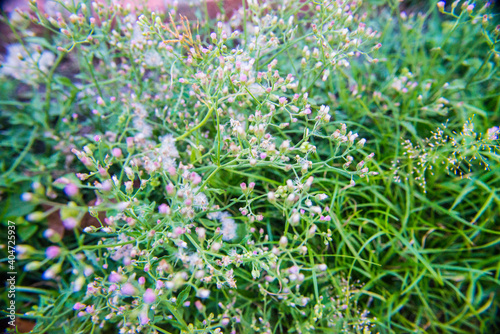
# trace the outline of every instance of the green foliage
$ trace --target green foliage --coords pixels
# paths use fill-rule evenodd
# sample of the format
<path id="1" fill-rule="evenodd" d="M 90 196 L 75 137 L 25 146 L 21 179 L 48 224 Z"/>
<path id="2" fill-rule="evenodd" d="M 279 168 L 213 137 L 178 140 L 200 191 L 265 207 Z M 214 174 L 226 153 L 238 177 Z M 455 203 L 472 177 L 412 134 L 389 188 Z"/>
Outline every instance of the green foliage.
<path id="1" fill-rule="evenodd" d="M 18 316 L 36 321 L 35 333 L 115 333 L 254 333 L 369 333 L 465 333 L 498 331 L 499 248 L 500 120 L 498 18 L 486 2 L 433 3 L 386 1 L 311 1 L 288 0 L 260 4 L 250 0 L 225 23 L 207 19 L 200 13 L 198 23 L 188 21 L 171 8 L 171 15 L 132 11 L 127 8 L 86 3 L 57 3 L 62 15 L 46 16 L 32 3 L 32 13 L 17 15 L 8 22 L 18 43 L 9 46 L 0 72 L 5 78 L 0 89 L 2 222 L 16 221 L 18 250 Z M 26 30 L 30 21 L 46 29 L 36 37 Z"/>

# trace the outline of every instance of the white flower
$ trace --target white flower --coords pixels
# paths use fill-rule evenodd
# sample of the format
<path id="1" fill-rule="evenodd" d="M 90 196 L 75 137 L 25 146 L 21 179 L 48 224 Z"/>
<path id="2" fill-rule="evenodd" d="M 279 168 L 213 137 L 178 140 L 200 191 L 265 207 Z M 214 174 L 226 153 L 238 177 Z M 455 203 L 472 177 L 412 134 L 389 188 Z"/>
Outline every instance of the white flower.
<path id="1" fill-rule="evenodd" d="M 214 220 L 218 220 L 222 226 L 221 231 L 223 235 L 223 240 L 228 241 L 233 239 L 237 237 L 237 225 L 232 217 L 229 212 L 226 211 L 222 212 L 212 212 L 207 214 L 207 218 Z"/>
<path id="2" fill-rule="evenodd" d="M 163 65 L 163 61 L 161 56 L 157 51 L 153 50 L 150 50 L 144 54 L 144 60 L 147 66 L 152 67 L 159 67 Z"/>
<path id="3" fill-rule="evenodd" d="M 7 54 L 0 70 L 0 74 L 12 77 L 29 85 L 35 86 L 41 78 L 41 73 L 48 73 L 49 69 L 53 64 L 55 58 L 54 54 L 49 51 L 40 52 L 36 50 L 40 47 L 33 44 L 26 45 L 26 48 L 20 44 L 12 44 L 7 47 Z"/>
<path id="4" fill-rule="evenodd" d="M 138 24 L 134 24 L 132 37 L 130 41 L 131 46 L 132 46 L 136 44 L 144 43 L 145 42 L 145 38 L 143 35 L 143 30 Z"/>
<path id="5" fill-rule="evenodd" d="M 161 141 L 160 154 L 165 157 L 175 158 L 179 158 L 179 154 L 177 149 L 175 145 L 175 138 L 171 135 L 167 135 L 163 137 L 162 136 Z"/>
<path id="6" fill-rule="evenodd" d="M 498 126 L 494 126 L 494 127 L 488 129 L 486 134 L 486 138 L 489 140 L 497 140 L 498 138 L 498 134 L 500 133 L 500 129 Z"/>
<path id="7" fill-rule="evenodd" d="M 135 129 L 139 131 L 139 132 L 140 133 L 135 136 L 142 137 L 138 139 L 148 138 L 152 136 L 152 132 L 153 130 L 152 126 L 147 123 L 146 123 L 144 119 L 139 117 L 135 117 L 133 120 L 133 125 Z"/>
<path id="8" fill-rule="evenodd" d="M 193 200 L 193 204 L 195 208 L 200 209 L 204 209 L 207 207 L 208 203 L 208 199 L 206 195 L 202 192 L 199 192 L 198 194 L 194 196 Z M 195 194 L 196 192 L 199 188 L 200 187 L 194 189 Z"/>

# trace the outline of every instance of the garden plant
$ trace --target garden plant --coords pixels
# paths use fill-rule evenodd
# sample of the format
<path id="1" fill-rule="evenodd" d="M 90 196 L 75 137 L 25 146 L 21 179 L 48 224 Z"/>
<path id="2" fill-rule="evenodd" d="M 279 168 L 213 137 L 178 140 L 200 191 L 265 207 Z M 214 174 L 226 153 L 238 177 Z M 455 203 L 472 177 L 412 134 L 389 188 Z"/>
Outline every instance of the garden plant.
<path id="1" fill-rule="evenodd" d="M 500 331 L 498 315 L 500 304 L 500 75 L 500 21 L 494 3 L 485 1 L 307 0 L 241 1 L 241 9 L 228 14 L 221 1 L 218 17 L 212 19 L 204 2 L 193 8 L 194 18 L 182 16 L 174 2 L 160 12 L 109 1 L 54 1 L 39 5 L 33 0 L 29 10 L 5 14 L 2 21 L 7 28 L 0 72 L 0 216 L 2 240 L 0 269 L 13 279 L 1 294 L 2 318 L 33 333 L 493 333 Z"/>

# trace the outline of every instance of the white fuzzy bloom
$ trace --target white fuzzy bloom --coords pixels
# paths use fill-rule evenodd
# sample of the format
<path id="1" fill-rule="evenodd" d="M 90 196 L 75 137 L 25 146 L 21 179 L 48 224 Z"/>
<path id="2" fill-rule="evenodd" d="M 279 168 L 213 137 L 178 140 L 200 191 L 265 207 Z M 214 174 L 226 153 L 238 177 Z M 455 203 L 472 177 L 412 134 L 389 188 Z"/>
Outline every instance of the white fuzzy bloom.
<path id="1" fill-rule="evenodd" d="M 221 212 L 221 215 L 219 219 L 221 221 L 222 225 L 222 229 L 221 229 L 223 236 L 223 240 L 228 241 L 234 239 L 237 235 L 236 230 L 237 232 L 237 226 L 234 220 L 228 212 Z"/>
<path id="2" fill-rule="evenodd" d="M 488 129 L 486 134 L 486 138 L 489 140 L 497 140 L 498 138 L 499 133 L 500 135 L 500 130 L 498 126 L 494 126 L 494 127 Z"/>
<path id="3" fill-rule="evenodd" d="M 210 291 L 206 289 L 199 289 L 198 292 L 198 297 L 202 299 L 205 299 L 209 297 L 210 293 Z"/>
<path id="4" fill-rule="evenodd" d="M 145 42 L 145 38 L 143 35 L 143 30 L 138 24 L 134 24 L 132 37 L 130 41 L 130 44 L 133 45 L 143 43 Z"/>
<path id="5" fill-rule="evenodd" d="M 163 157 L 178 158 L 179 158 L 179 154 L 177 149 L 175 145 L 175 138 L 171 135 L 167 135 L 163 137 L 162 136 L 161 141 L 160 153 Z"/>
<path id="6" fill-rule="evenodd" d="M 41 78 L 41 73 L 48 73 L 55 60 L 55 56 L 52 52 L 48 51 L 37 52 L 37 46 L 32 44 L 26 45 L 26 48 L 19 44 L 12 44 L 7 47 L 7 53 L 0 69 L 0 74 L 6 76 L 10 76 L 29 85 L 36 85 Z"/>
<path id="7" fill-rule="evenodd" d="M 144 56 L 144 60 L 147 66 L 152 67 L 160 67 L 163 65 L 163 61 L 161 55 L 155 50 L 150 50 L 146 52 Z"/>
<path id="8" fill-rule="evenodd" d="M 228 241 L 233 239 L 237 237 L 237 225 L 231 215 L 226 211 L 222 212 L 212 212 L 207 214 L 207 218 L 220 221 L 222 226 L 221 231 L 223 235 L 223 240 Z"/>
<path id="9" fill-rule="evenodd" d="M 151 125 L 147 123 L 144 119 L 139 117 L 135 117 L 133 120 L 133 125 L 135 129 L 139 131 L 139 133 L 135 136 L 137 137 L 141 137 L 137 139 L 139 139 L 148 138 L 152 136 L 153 129 Z"/>
<path id="10" fill-rule="evenodd" d="M 200 209 L 204 209 L 207 207 L 208 203 L 208 199 L 206 195 L 202 192 L 199 192 L 198 194 L 194 196 L 193 200 L 193 204 L 195 208 Z M 196 192 L 198 188 L 196 188 L 195 187 L 194 192 Z"/>
<path id="11" fill-rule="evenodd" d="M 258 97 L 264 94 L 265 92 L 265 90 L 260 84 L 256 83 L 252 83 L 252 84 L 248 86 L 248 89 L 251 94 L 255 97 Z"/>

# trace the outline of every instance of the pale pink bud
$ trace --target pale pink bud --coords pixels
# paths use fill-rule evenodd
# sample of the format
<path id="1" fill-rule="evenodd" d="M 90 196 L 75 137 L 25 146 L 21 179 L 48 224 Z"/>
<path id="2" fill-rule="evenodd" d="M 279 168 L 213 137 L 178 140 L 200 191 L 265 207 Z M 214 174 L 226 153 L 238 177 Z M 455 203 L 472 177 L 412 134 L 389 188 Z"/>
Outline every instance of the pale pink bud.
<path id="1" fill-rule="evenodd" d="M 74 310 L 80 310 L 86 308 L 86 305 L 82 303 L 78 302 L 74 304 L 73 309 Z"/>
<path id="2" fill-rule="evenodd" d="M 130 149 L 134 147 L 134 138 L 132 137 L 127 137 L 126 140 L 127 148 Z"/>
<path id="3" fill-rule="evenodd" d="M 171 183 L 170 183 L 166 186 L 166 190 L 168 195 L 172 195 L 175 194 L 175 188 L 173 184 Z"/>
<path id="4" fill-rule="evenodd" d="M 200 302 L 202 301 L 197 300 L 195 303 L 195 307 L 200 311 L 202 311 L 204 307 L 204 305 Z"/>
<path id="5" fill-rule="evenodd" d="M 286 236 L 282 236 L 279 241 L 279 245 L 284 248 L 287 246 L 288 242 L 288 240 Z"/>
<path id="6" fill-rule="evenodd" d="M 139 316 L 140 324 L 144 326 L 144 325 L 148 324 L 150 320 L 147 315 L 147 312 L 143 311 L 141 312 L 140 312 Z"/>
<path id="7" fill-rule="evenodd" d="M 175 176 L 177 172 L 175 167 L 171 166 L 168 168 L 168 172 L 171 176 Z"/>
<path id="8" fill-rule="evenodd" d="M 122 150 L 119 148 L 113 148 L 112 151 L 112 155 L 117 158 L 120 158 L 122 155 Z"/>

